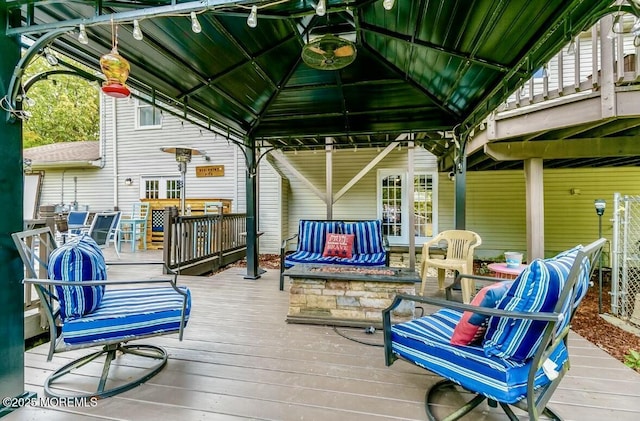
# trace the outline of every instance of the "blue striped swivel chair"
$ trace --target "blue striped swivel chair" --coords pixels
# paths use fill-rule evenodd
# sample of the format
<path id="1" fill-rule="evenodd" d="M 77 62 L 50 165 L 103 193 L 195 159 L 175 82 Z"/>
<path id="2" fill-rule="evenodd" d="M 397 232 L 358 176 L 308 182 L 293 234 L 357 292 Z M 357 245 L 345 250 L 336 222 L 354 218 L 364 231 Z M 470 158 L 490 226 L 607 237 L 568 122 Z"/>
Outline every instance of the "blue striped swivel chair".
<path id="1" fill-rule="evenodd" d="M 486 407 L 473 412 L 482 402 L 487 401 L 491 407 L 500 406 L 510 420 L 517 420 L 523 410 L 531 421 L 544 416 L 554 420 L 562 419 L 546 405 L 569 367 L 569 351 L 567 343 L 571 317 L 587 290 L 590 278 L 606 239 L 600 239 L 584 247 L 578 246 L 551 259 L 534 259 L 518 278 L 504 288 L 503 295 L 491 304 L 484 301 L 488 293 L 479 292 L 470 305 L 429 297 L 398 295 L 390 307 L 383 311 L 383 322 L 386 364 L 391 365 L 397 358 L 407 361 L 444 378 L 427 390 L 425 409 L 430 420 L 456 420 L 468 414 L 470 419 L 486 418 Z M 393 311 L 404 299 L 442 308 L 432 314 L 406 322 L 393 324 L 391 318 Z M 472 319 L 479 316 L 485 320 L 476 323 L 475 334 L 462 339 L 460 332 L 467 332 Z M 501 279 L 462 274 L 459 277 L 471 277 L 477 281 L 505 281 Z M 451 412 L 451 403 L 462 404 Z M 500 289 L 495 284 L 485 288 Z"/>
<path id="2" fill-rule="evenodd" d="M 189 289 L 177 285 L 177 274 L 164 266 L 169 276 L 162 279 L 117 281 L 107 280 L 106 264 L 99 245 L 88 235 L 79 236 L 58 247 L 48 227 L 11 234 L 25 267 L 26 275 L 25 284 L 34 285 L 49 326 L 50 342 L 48 358 L 49 362 L 55 353 L 91 347 L 103 347 L 70 362 L 57 370 L 46 379 L 44 389 L 46 396 L 62 398 L 106 398 L 131 389 L 156 375 L 166 364 L 168 356 L 162 347 L 138 343 L 142 339 L 160 335 L 177 334 L 181 340 L 190 313 L 191 301 Z M 134 359 L 138 371 L 122 376 L 120 360 Z M 88 363 L 101 360 L 102 366 Z M 86 379 L 96 379 L 93 384 Z M 112 263 L 124 266 L 128 263 Z M 83 375 L 78 376 L 79 369 Z"/>

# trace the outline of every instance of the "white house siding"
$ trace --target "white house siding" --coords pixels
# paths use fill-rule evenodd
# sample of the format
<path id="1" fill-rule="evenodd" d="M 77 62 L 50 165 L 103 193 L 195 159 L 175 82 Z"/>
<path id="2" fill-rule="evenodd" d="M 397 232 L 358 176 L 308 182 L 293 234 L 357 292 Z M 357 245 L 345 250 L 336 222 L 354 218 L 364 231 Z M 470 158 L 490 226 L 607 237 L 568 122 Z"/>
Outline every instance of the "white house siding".
<path id="1" fill-rule="evenodd" d="M 379 169 L 399 169 L 406 172 L 407 164 L 407 148 L 395 149 L 333 205 L 333 219 L 374 219 L 378 217 L 377 206 L 377 173 Z M 280 165 L 278 169 L 285 174 L 290 184 L 288 218 L 288 235 L 296 234 L 299 219 L 326 219 L 326 206 L 323 199 L 314 194 L 306 185 Z M 333 183 L 332 187 L 334 195 L 380 153 L 375 149 L 341 149 L 333 152 Z M 325 151 L 301 151 L 296 154 L 290 152 L 285 155 L 294 167 L 322 192 L 326 192 L 326 178 Z M 434 171 L 436 167 L 436 158 L 431 154 L 422 148 L 416 148 L 414 158 L 415 171 L 425 170 Z"/>
<path id="2" fill-rule="evenodd" d="M 260 253 L 278 254 L 279 252 L 282 239 L 282 225 L 283 215 L 281 211 L 282 205 L 282 184 L 280 175 L 268 164 L 266 160 L 263 160 L 260 165 L 259 178 L 259 195 L 258 218 L 258 229 L 265 233 L 259 238 Z"/>
<path id="3" fill-rule="evenodd" d="M 66 170 L 58 169 L 46 169 L 42 183 L 40 205 L 69 205 L 76 200 L 79 209 L 84 210 L 88 206 L 90 211 L 113 210 L 113 201 L 110 193 L 111 183 L 109 177 L 104 177 L 103 172 L 110 169 L 101 170 L 98 168 L 93 169 L 70 169 Z M 77 177 L 77 183 L 73 180 Z M 77 194 L 75 191 L 77 185 Z"/>
<path id="4" fill-rule="evenodd" d="M 121 209 L 126 210 L 141 197 L 141 177 L 181 177 L 174 155 L 160 151 L 161 146 L 190 147 L 205 151 L 211 161 L 206 161 L 203 156 L 194 156 L 187 166 L 186 181 L 186 197 L 236 199 L 235 184 L 235 175 L 236 167 L 234 145 L 228 145 L 226 140 L 196 126 L 165 113 L 163 115 L 161 128 L 145 129 L 135 129 L 136 108 L 134 99 L 116 101 L 116 139 L 118 151 L 118 179 L 119 193 L 118 202 Z M 223 177 L 195 177 L 195 167 L 204 165 L 223 165 L 225 171 Z M 133 180 L 132 186 L 125 186 L 124 181 L 127 177 Z"/>

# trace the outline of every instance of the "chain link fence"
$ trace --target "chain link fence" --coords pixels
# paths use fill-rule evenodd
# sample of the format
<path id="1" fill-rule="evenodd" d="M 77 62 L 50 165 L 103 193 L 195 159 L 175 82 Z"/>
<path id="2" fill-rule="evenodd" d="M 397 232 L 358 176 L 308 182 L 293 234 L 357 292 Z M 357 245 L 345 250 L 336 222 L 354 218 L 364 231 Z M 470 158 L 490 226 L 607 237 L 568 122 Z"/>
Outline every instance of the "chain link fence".
<path id="1" fill-rule="evenodd" d="M 640 196 L 623 196 L 619 193 L 614 193 L 613 220 L 612 257 L 611 304 L 611 310 L 613 314 L 621 319 L 640 326 Z"/>

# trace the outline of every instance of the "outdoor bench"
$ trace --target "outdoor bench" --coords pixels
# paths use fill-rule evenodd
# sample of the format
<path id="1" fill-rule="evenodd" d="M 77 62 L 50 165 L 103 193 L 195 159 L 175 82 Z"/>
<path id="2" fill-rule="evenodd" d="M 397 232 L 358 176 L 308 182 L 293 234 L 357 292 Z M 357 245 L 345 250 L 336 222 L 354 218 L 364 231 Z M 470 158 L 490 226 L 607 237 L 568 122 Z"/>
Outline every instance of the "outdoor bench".
<path id="1" fill-rule="evenodd" d="M 363 220 L 359 221 L 339 220 L 300 220 L 298 233 L 282 242 L 280 258 L 280 290 L 284 289 L 284 270 L 297 264 L 324 264 L 362 266 L 388 266 L 389 260 L 388 243 L 382 232 L 382 220 Z M 351 253 L 350 257 L 344 257 L 340 255 L 327 255 L 327 234 L 348 234 L 353 243 L 349 245 Z M 287 255 L 289 242 L 297 238 L 298 239 L 296 251 Z"/>

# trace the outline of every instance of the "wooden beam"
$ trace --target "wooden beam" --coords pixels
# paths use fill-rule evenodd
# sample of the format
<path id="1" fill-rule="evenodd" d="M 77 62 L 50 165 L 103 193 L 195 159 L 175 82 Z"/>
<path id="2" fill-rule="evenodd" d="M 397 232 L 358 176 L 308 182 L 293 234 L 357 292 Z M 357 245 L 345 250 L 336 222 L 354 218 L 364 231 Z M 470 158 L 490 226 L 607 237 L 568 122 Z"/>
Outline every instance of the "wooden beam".
<path id="1" fill-rule="evenodd" d="M 281 165 L 287 169 L 291 174 L 302 182 L 315 194 L 325 202 L 326 197 L 325 193 L 321 191 L 310 181 L 295 168 L 295 167 L 286 157 L 281 151 L 277 150 L 270 153 L 269 157 L 274 159 Z"/>
<path id="2" fill-rule="evenodd" d="M 640 143 L 636 138 L 628 136 L 605 138 L 591 138 L 567 140 L 545 140 L 526 142 L 497 142 L 484 145 L 484 152 L 489 156 L 498 161 L 521 160 L 532 158 L 557 159 L 591 158 L 602 157 L 633 156 L 640 155 Z"/>
<path id="3" fill-rule="evenodd" d="M 383 159 L 392 151 L 397 147 L 399 143 L 397 140 L 391 143 L 364 167 L 348 182 L 336 193 L 333 199 L 334 204 L 336 202 L 343 196 L 358 182 L 368 173 Z"/>
<path id="4" fill-rule="evenodd" d="M 333 220 L 333 159 L 333 138 L 327 137 L 325 140 L 325 177 L 326 191 L 325 195 L 326 211 L 326 220 Z"/>

